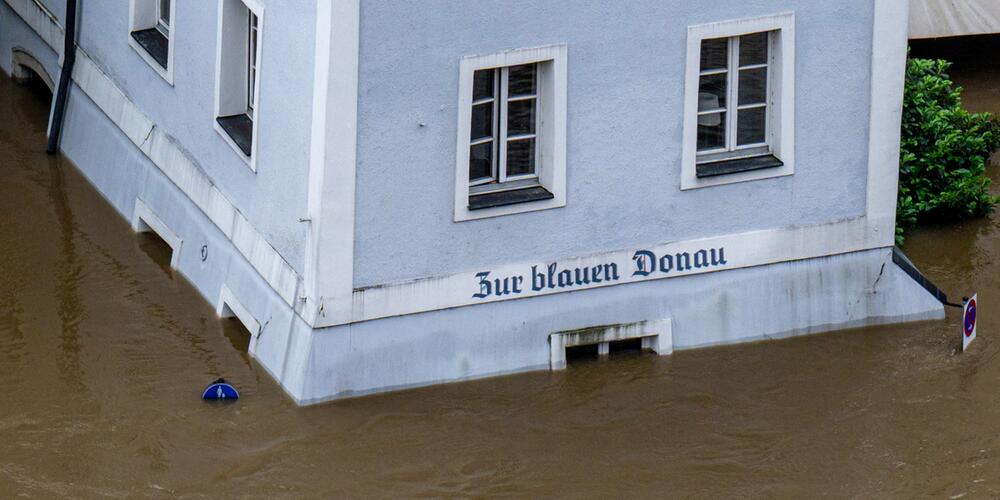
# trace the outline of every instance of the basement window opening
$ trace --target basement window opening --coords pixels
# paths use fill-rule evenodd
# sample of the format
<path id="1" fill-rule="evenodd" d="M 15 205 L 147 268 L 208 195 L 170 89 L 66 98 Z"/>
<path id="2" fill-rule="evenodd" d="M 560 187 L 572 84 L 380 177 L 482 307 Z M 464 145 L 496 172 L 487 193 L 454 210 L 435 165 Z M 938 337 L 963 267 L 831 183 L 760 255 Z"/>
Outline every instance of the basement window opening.
<path id="1" fill-rule="evenodd" d="M 591 344 L 592 345 L 566 347 L 566 359 L 567 364 L 574 364 L 579 362 L 596 360 L 599 359 L 599 344 Z"/>
<path id="2" fill-rule="evenodd" d="M 648 348 L 643 345 L 643 339 L 639 338 L 610 342 L 609 345 L 609 355 L 613 357 L 620 356 L 632 356 L 652 352 L 652 348 Z"/>
<path id="3" fill-rule="evenodd" d="M 598 326 L 552 333 L 549 337 L 550 367 L 553 371 L 563 370 L 571 363 L 601 358 L 640 355 L 645 352 L 652 352 L 661 356 L 670 355 L 673 351 L 672 320 L 662 319 L 625 324 Z"/>
<path id="4" fill-rule="evenodd" d="M 150 229 L 137 234 L 139 248 L 144 253 L 168 274 L 171 274 L 171 264 L 173 257 L 173 248 L 158 234 Z"/>
<path id="5" fill-rule="evenodd" d="M 27 87 L 33 95 L 38 97 L 42 100 L 50 103 L 53 97 L 52 90 L 48 86 L 44 78 L 33 69 L 26 66 L 20 66 L 16 74 L 15 82 L 19 85 Z"/>
<path id="6" fill-rule="evenodd" d="M 235 314 L 226 305 L 224 315 L 221 321 L 223 333 L 235 350 L 241 353 L 249 353 L 251 342 L 253 336 L 251 332 Z"/>

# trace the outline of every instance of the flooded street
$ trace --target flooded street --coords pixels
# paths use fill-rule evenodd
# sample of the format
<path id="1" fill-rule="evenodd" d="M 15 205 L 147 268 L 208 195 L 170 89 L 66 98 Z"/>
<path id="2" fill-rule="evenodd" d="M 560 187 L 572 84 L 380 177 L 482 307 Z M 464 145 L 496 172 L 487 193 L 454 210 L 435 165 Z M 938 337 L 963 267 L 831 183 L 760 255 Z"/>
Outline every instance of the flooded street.
<path id="1" fill-rule="evenodd" d="M 1000 225 L 997 215 L 960 225 L 922 229 L 909 237 L 905 250 L 917 265 L 956 300 L 969 291 L 980 292 L 980 337 L 966 356 L 953 354 L 959 341 L 960 311 L 950 309 L 946 320 L 678 353 L 665 359 L 634 354 L 576 364 L 564 373 L 540 373 L 450 385 L 298 409 L 246 354 L 243 335 L 234 322 L 217 319 L 211 306 L 167 264 L 167 249 L 136 233 L 64 158 L 44 155 L 47 97 L 0 76 L 0 497 L 326 497 L 337 496 L 816 497 L 996 497 L 1000 495 Z M 966 102 L 972 110 L 1000 112 L 1000 68 L 958 64 L 952 74 L 967 88 Z M 205 404 L 199 398 L 202 387 L 221 375 L 237 384 L 244 398 L 230 405 Z M 918 52 L 963 50 L 932 46 Z"/>

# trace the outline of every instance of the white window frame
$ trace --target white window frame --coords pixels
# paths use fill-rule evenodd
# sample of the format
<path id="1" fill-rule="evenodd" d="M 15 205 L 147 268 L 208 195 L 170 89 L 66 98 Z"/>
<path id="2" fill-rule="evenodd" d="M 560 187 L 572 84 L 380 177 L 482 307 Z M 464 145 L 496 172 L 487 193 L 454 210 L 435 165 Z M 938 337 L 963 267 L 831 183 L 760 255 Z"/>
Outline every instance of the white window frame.
<path id="1" fill-rule="evenodd" d="M 170 85 L 174 86 L 174 80 L 175 26 L 175 22 L 177 7 L 175 0 L 129 0 L 129 29 L 127 35 L 128 45 L 159 75 Z M 168 40 L 167 66 L 164 70 L 146 50 L 132 36 L 132 32 L 155 28 L 159 30 L 160 26 L 160 1 L 171 1 L 170 16 L 167 33 L 160 31 Z"/>
<path id="2" fill-rule="evenodd" d="M 761 17 L 726 21 L 688 27 L 682 158 L 681 163 L 681 189 L 686 190 L 793 175 L 795 166 L 794 160 L 795 48 L 795 23 L 794 12 Z M 697 178 L 697 166 L 699 154 L 697 150 L 698 100 L 701 73 L 701 51 L 703 39 L 730 38 L 769 31 L 768 78 L 767 146 L 770 152 L 782 162 L 783 166 L 703 178 Z M 761 150 L 761 144 L 744 148 L 750 150 Z M 736 113 L 727 113 L 727 120 L 735 120 Z M 730 99 L 735 91 L 735 85 L 729 85 Z M 736 127 L 727 127 L 727 133 L 735 134 Z M 739 101 L 732 100 L 731 107 Z M 730 49 L 730 57 L 736 57 Z"/>
<path id="3" fill-rule="evenodd" d="M 259 134 L 259 117 L 264 25 L 264 6 L 255 0 L 220 0 L 218 10 L 217 41 L 215 71 L 215 92 L 214 113 L 212 117 L 214 130 L 247 166 L 256 174 L 257 168 L 257 157 Z M 223 87 L 222 82 L 224 65 L 229 66 L 234 62 L 223 58 L 223 46 L 229 39 L 224 32 L 227 28 L 225 11 L 227 2 L 240 3 L 257 17 L 256 44 L 256 78 L 252 83 L 252 93 L 247 85 L 250 74 L 250 59 L 247 50 L 250 41 L 249 30 L 249 18 L 233 25 L 242 26 L 246 36 L 239 37 L 241 45 L 240 50 L 227 50 L 227 54 L 242 54 L 239 66 L 244 85 L 239 96 L 231 96 L 232 90 L 226 89 L 227 96 L 223 96 Z M 251 139 L 251 155 L 247 156 L 217 121 L 217 117 L 234 115 L 246 111 L 253 124 Z M 252 94 L 254 100 L 251 108 L 249 100 Z M 235 105 L 234 102 L 241 102 L 243 105 Z"/>
<path id="4" fill-rule="evenodd" d="M 257 99 L 257 93 L 256 84 L 259 79 L 259 60 L 258 58 L 260 45 L 259 41 L 260 27 L 260 21 L 258 16 L 250 8 L 250 16 L 248 16 L 247 39 L 247 80 L 255 85 L 247 85 L 247 113 L 252 116 L 255 114 Z"/>
<path id="5" fill-rule="evenodd" d="M 457 131 L 454 221 L 459 222 L 565 207 L 566 204 L 567 69 L 568 46 L 563 44 L 541 47 L 514 50 L 486 55 L 465 57 L 461 60 L 460 67 Z M 537 183 L 554 195 L 552 199 L 477 210 L 469 210 L 469 199 L 471 192 L 469 174 L 471 122 L 474 75 L 477 70 L 507 68 L 527 64 L 538 64 L 536 131 L 536 166 L 534 175 L 520 176 L 509 181 L 537 179 Z M 504 168 L 497 159 L 498 168 Z M 497 99 L 504 97 L 498 94 Z"/>
<path id="6" fill-rule="evenodd" d="M 162 34 L 169 39 L 172 23 L 173 9 L 172 0 L 156 0 L 157 16 L 157 20 L 156 29 Z M 168 17 L 165 21 L 162 14 L 163 5 L 165 4 L 169 6 L 169 12 Z"/>

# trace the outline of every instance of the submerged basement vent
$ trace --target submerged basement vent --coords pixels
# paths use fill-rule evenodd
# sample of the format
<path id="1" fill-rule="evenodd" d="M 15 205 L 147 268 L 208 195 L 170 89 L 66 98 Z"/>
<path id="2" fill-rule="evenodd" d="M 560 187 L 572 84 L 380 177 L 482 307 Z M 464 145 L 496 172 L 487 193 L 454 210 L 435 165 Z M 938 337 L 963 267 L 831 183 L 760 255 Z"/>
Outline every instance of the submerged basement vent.
<path id="1" fill-rule="evenodd" d="M 595 352 L 599 356 L 609 355 L 613 345 L 617 348 L 650 350 L 660 355 L 668 355 L 672 353 L 673 348 L 671 319 L 660 320 L 609 326 L 600 326 L 554 333 L 550 337 L 550 369 L 555 370 L 564 370 L 567 364 L 567 351 L 573 357 Z"/>
<path id="2" fill-rule="evenodd" d="M 170 268 L 176 269 L 180 253 L 182 243 L 182 239 L 172 230 L 146 205 L 137 198 L 132 222 L 133 230 L 140 233 L 144 233 L 149 232 L 153 233 L 170 248 Z"/>

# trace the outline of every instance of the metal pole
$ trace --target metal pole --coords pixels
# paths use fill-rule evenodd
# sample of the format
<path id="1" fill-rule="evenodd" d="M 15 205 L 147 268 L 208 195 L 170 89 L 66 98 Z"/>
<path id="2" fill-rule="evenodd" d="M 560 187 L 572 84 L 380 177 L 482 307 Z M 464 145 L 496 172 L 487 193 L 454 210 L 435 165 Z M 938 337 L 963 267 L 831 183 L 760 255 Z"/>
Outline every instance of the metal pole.
<path id="1" fill-rule="evenodd" d="M 58 150 L 61 132 L 76 56 L 76 36 L 77 0 L 67 0 L 64 39 L 63 63 L 51 120 L 47 149 L 47 154 L 55 154 Z"/>

